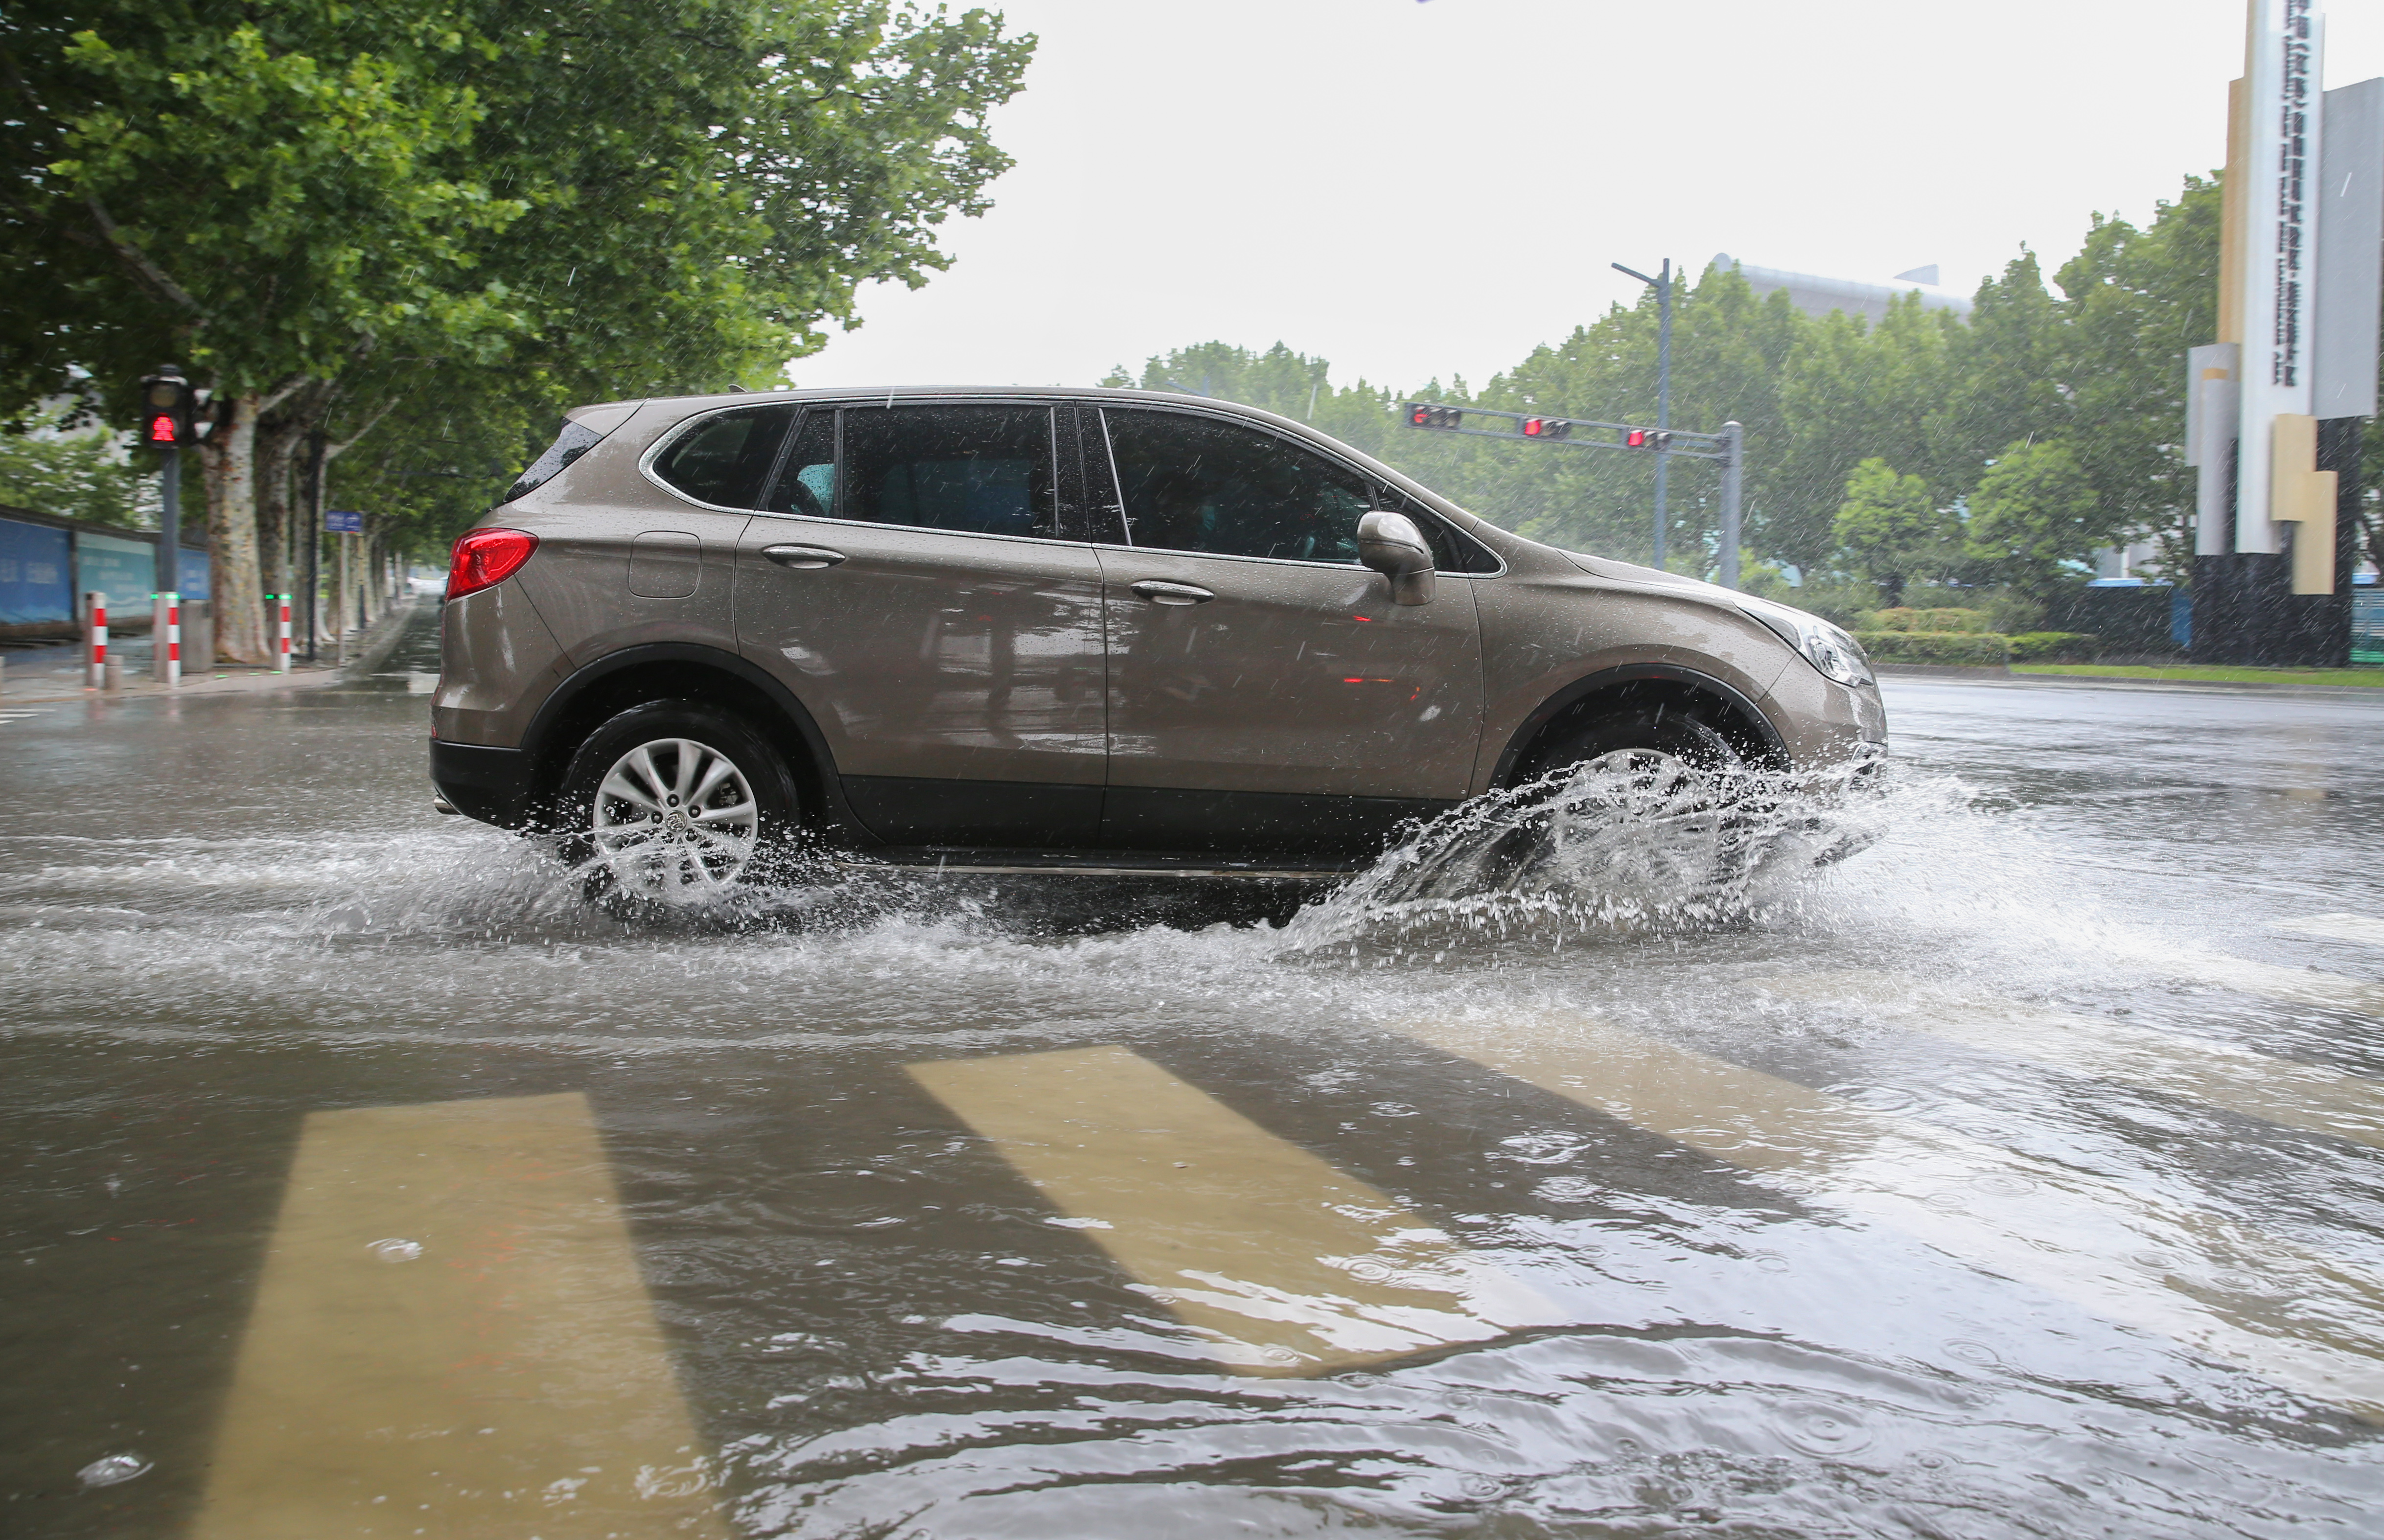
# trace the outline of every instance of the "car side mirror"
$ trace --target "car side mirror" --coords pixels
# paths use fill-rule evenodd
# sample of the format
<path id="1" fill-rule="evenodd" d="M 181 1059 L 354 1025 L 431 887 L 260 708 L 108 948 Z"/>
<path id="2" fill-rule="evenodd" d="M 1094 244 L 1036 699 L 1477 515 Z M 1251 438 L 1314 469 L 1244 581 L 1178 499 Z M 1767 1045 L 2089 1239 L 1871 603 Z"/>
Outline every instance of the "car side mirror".
<path id="1" fill-rule="evenodd" d="M 1388 577 L 1393 602 L 1403 605 L 1420 605 L 1433 602 L 1435 587 L 1435 557 L 1426 539 L 1412 519 L 1399 513 L 1373 512 L 1361 516 L 1357 533 L 1360 564 Z"/>

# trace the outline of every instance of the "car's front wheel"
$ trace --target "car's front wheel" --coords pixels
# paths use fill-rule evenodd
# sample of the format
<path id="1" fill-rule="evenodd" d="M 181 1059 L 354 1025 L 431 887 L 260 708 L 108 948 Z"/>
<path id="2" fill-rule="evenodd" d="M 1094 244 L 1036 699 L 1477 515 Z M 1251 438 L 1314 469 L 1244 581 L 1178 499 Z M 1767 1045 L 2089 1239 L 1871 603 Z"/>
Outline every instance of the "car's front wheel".
<path id="1" fill-rule="evenodd" d="M 750 876 L 770 851 L 786 843 L 796 831 L 796 803 L 783 758 L 740 719 L 700 702 L 664 700 L 629 708 L 603 723 L 581 741 L 564 776 L 559 800 L 567 857 L 587 875 L 591 891 L 678 906 L 704 902 Z"/>

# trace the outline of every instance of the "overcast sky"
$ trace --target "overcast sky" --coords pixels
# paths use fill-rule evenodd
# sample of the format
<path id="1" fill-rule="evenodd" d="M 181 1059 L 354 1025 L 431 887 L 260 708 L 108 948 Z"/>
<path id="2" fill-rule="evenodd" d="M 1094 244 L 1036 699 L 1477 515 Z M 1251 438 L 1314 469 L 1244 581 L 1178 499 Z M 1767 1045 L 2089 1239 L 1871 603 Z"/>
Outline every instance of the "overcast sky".
<path id="1" fill-rule="evenodd" d="M 2193 171 L 2223 162 L 2225 82 L 2241 72 L 2242 0 L 1674 0 L 1657 6 L 1594 0 L 1009 0 L 1010 23 L 1042 39 L 1024 93 L 995 118 L 996 137 L 1018 165 L 994 185 L 991 214 L 947 227 L 952 267 L 917 292 L 884 285 L 863 292 L 861 327 L 789 370 L 796 384 L 1092 383 L 1111 366 L 1209 339 L 1260 348 L 1277 341 L 1332 361 L 1334 380 L 1410 386 L 1459 373 L 1476 385 L 1636 289 L 1609 261 L 1650 270 L 1666 255 L 1695 271 L 1720 250 L 1756 265 L 1873 279 L 1933 262 L 1964 292 L 2029 243 L 2054 267 L 2074 252 L 2094 209 L 2142 221 Z M 2327 85 L 2384 74 L 2384 2 L 2328 6 Z"/>

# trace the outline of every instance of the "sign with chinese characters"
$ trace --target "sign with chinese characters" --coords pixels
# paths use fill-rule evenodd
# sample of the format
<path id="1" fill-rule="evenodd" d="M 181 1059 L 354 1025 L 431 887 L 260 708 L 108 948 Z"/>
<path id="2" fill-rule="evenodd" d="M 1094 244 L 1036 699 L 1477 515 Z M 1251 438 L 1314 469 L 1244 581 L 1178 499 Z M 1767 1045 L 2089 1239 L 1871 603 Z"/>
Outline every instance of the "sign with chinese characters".
<path id="1" fill-rule="evenodd" d="M 364 515 L 358 511 L 326 510 L 324 514 L 324 528 L 327 532 L 353 534 L 362 534 Z"/>
<path id="2" fill-rule="evenodd" d="M 2320 139 L 2319 72 L 2323 51 L 2323 23 L 2313 0 L 2254 0 L 2249 31 L 2241 162 L 2229 170 L 2245 179 L 2235 240 L 2241 243 L 2233 267 L 2242 286 L 2239 466 L 2235 550 L 2272 553 L 2281 548 L 2274 494 L 2278 490 L 2275 428 L 2279 416 L 2305 416 L 2313 410 L 2309 360 Z"/>

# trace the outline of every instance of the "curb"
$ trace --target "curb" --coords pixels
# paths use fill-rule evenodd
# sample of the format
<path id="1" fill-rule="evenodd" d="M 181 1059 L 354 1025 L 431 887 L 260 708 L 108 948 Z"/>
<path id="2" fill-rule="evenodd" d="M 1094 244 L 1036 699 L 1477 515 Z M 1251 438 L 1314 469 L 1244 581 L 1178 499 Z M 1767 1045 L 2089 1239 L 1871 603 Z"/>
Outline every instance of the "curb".
<path id="1" fill-rule="evenodd" d="M 1876 675 L 1887 677 L 1940 677 L 1978 679 L 2010 677 L 2013 672 L 2005 664 L 1979 665 L 1888 664 L 1871 664 Z"/>
<path id="2" fill-rule="evenodd" d="M 2238 693 L 2340 699 L 2365 699 L 2384 705 L 2384 686 L 2335 686 L 2256 681 L 2162 680 L 2110 676 L 2053 676 L 2016 674 L 1996 677 L 1988 670 L 1948 669 L 1931 671 L 1933 677 L 1968 677 L 1968 682 L 2003 686 L 2107 690 L 2130 689 L 2156 692 L 2200 693 Z M 1910 669 L 1875 669 L 1883 677 L 1912 676 L 1919 671 Z"/>
<path id="3" fill-rule="evenodd" d="M 366 677 L 392 652 L 419 597 L 409 595 L 394 606 L 358 641 L 358 651 L 344 668 L 331 664 L 294 668 L 287 674 L 263 668 L 187 677 L 177 689 L 146 678 L 128 679 L 120 689 L 109 691 L 82 685 L 59 686 L 43 681 L 25 687 L 10 682 L 0 686 L 0 709 L 25 704 L 51 705 L 81 702 L 112 702 L 255 692 L 280 689 L 327 689 Z"/>

